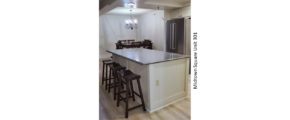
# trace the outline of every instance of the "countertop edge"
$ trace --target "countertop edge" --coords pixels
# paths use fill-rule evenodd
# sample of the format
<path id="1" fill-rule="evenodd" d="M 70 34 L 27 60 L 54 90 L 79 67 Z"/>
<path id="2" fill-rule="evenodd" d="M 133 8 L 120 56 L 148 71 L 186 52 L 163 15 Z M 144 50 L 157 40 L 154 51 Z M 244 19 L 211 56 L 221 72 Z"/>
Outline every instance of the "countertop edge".
<path id="1" fill-rule="evenodd" d="M 108 52 L 113 54 L 124 58 L 137 63 L 139 64 L 146 65 L 159 63 L 164 62 L 177 60 L 182 59 L 190 58 L 190 56 L 186 56 L 178 58 L 171 59 L 167 60 L 160 61 L 149 63 L 143 63 L 130 58 L 128 58 L 124 56 L 114 53 L 108 50 L 105 50 Z"/>

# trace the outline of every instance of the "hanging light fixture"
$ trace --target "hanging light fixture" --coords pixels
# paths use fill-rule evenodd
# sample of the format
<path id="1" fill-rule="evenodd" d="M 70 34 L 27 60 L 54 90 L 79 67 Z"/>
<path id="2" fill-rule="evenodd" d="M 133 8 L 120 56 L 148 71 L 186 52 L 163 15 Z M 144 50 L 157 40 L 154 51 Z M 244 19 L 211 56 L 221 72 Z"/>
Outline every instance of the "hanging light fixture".
<path id="1" fill-rule="evenodd" d="M 129 9 L 136 8 L 137 7 L 135 3 L 132 1 L 129 2 L 124 4 L 125 9 L 126 8 L 131 8 Z"/>
<path id="2" fill-rule="evenodd" d="M 136 7 L 135 3 L 131 2 L 129 3 L 128 4 L 128 5 L 130 13 L 130 18 L 125 20 L 125 28 L 128 29 L 132 29 L 130 30 L 137 29 L 138 20 L 135 18 L 133 18 L 132 13 L 132 9 L 135 8 L 136 8 Z"/>
<path id="3" fill-rule="evenodd" d="M 125 20 L 125 25 L 126 29 L 131 29 L 132 30 L 137 28 L 138 21 L 135 17 L 134 19 L 131 12 L 133 11 L 131 10 L 130 10 L 130 18 Z"/>

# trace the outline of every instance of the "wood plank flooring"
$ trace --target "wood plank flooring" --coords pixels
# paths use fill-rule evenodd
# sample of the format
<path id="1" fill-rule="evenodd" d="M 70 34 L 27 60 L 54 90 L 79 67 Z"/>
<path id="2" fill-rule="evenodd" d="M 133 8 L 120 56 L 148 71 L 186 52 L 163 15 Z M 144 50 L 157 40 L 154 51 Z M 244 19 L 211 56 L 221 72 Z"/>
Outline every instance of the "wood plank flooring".
<path id="1" fill-rule="evenodd" d="M 113 100 L 113 96 L 111 91 L 111 95 L 106 91 L 104 86 L 102 86 L 101 82 L 102 68 L 102 64 L 100 64 L 100 85 L 99 92 L 100 90 L 99 96 L 100 100 L 99 107 L 99 112 L 100 120 L 185 120 L 190 120 L 191 116 L 190 107 L 190 86 L 189 89 L 188 96 L 184 99 L 168 106 L 160 110 L 153 112 L 154 113 L 145 112 L 140 108 L 141 109 L 138 108 L 129 112 L 129 116 L 128 119 L 124 118 L 124 107 L 125 105 L 123 101 L 118 108 L 116 105 L 116 101 Z M 134 102 L 130 102 L 129 106 L 134 106 L 135 104 Z M 100 63 L 102 63 L 101 60 Z"/>

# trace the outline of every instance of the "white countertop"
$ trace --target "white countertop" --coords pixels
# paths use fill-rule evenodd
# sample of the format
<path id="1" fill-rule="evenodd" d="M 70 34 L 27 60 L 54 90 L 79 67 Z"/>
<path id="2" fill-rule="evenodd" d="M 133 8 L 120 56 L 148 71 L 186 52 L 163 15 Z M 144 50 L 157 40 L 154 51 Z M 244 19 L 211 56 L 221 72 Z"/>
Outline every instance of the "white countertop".
<path id="1" fill-rule="evenodd" d="M 140 64 L 144 64 L 144 65 L 156 63 L 163 62 L 180 59 L 188 58 L 191 56 L 179 54 L 166 52 L 162 51 L 146 49 L 142 48 L 131 48 L 129 49 L 121 49 L 107 50 L 107 52 L 109 52 L 115 55 L 117 55 L 128 59 L 138 63 Z"/>

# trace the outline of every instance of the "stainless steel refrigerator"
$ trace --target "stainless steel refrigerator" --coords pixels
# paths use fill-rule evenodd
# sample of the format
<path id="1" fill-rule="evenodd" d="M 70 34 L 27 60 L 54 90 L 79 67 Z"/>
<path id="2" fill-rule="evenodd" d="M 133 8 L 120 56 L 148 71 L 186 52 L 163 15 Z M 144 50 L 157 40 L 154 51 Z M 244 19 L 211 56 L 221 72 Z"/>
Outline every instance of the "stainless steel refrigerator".
<path id="1" fill-rule="evenodd" d="M 190 17 L 185 17 L 187 18 L 179 18 L 168 20 L 166 23 L 166 51 L 175 53 L 191 55 L 190 54 Z"/>

